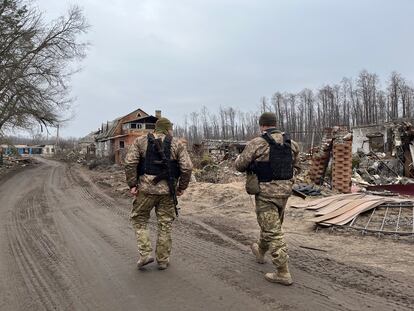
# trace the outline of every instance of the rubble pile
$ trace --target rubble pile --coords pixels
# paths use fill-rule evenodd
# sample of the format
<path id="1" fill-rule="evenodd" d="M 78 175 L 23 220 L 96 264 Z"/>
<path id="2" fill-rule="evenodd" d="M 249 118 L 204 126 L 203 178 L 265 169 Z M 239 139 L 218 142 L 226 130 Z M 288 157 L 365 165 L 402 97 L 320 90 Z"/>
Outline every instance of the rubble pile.
<path id="1" fill-rule="evenodd" d="M 240 181 L 244 181 L 244 174 L 237 171 L 234 167 L 234 160 L 233 159 L 229 160 L 225 160 L 218 162 L 213 162 L 201 167 L 201 168 L 196 166 L 193 172 L 196 180 L 200 182 L 218 183 L 222 184 Z"/>
<path id="2" fill-rule="evenodd" d="M 372 186 L 401 185 L 414 184 L 414 126 L 410 123 L 405 121 L 403 122 L 387 124 L 385 133 L 387 139 L 383 138 L 384 134 L 378 133 L 370 133 L 366 135 L 369 140 L 369 152 L 361 148 L 354 156 L 353 161 L 354 171 L 352 180 L 355 185 L 366 187 Z"/>
<path id="3" fill-rule="evenodd" d="M 371 154 L 356 153 L 353 159 L 354 165 L 354 169 L 352 181 L 357 184 L 366 185 L 394 184 L 403 183 L 408 183 L 412 179 L 405 177 L 400 177 L 404 175 L 402 166 L 398 159 L 391 156 L 388 156 L 384 153 L 369 153 Z"/>
<path id="4" fill-rule="evenodd" d="M 126 197 L 130 198 L 129 189 L 126 183 L 125 177 L 125 173 L 123 169 L 120 165 L 114 164 L 102 164 L 94 166 L 91 170 L 93 181 L 101 187 L 109 190 L 119 196 Z"/>
<path id="5" fill-rule="evenodd" d="M 10 171 L 32 165 L 33 164 L 37 162 L 32 158 L 24 157 L 23 157 L 16 155 L 6 155 L 0 154 L 0 177 L 4 175 Z"/>
<path id="6" fill-rule="evenodd" d="M 64 151 L 61 150 L 52 157 L 56 160 L 68 163 L 72 163 L 85 164 L 86 162 L 86 156 L 78 151 L 72 150 L 70 150 Z"/>
<path id="7" fill-rule="evenodd" d="M 370 125 L 353 128 L 351 135 L 345 128 L 337 127 L 325 129 L 321 145 L 313 149 L 309 178 L 314 185 L 327 186 L 334 190 L 344 193 L 372 190 L 371 186 L 382 187 L 383 193 L 386 186 L 414 184 L 414 127 L 411 123 L 404 121 Z M 401 193 L 407 191 L 398 187 L 393 187 Z"/>

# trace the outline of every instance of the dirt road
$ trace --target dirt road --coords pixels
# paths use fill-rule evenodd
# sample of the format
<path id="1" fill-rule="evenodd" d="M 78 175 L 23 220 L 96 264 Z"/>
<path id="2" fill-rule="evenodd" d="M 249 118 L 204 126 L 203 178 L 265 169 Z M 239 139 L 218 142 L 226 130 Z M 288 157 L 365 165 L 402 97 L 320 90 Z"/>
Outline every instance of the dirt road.
<path id="1" fill-rule="evenodd" d="M 130 205 L 125 201 L 112 199 L 95 186 L 83 172 L 58 162 L 42 160 L 42 165 L 21 172 L 0 182 L 0 310 L 216 310 L 410 310 L 410 301 L 380 296 L 335 282 L 332 278 L 321 278 L 307 271 L 321 268 L 309 258 L 308 269 L 304 269 L 293 261 L 292 273 L 296 282 L 291 288 L 268 283 L 263 278 L 263 273 L 272 270 L 271 264 L 257 265 L 245 246 L 224 233 L 189 216 L 183 216 L 175 223 L 173 256 L 170 268 L 165 271 L 158 271 L 155 266 L 150 266 L 144 271 L 135 270 L 137 255 L 134 235 L 128 220 Z M 337 268 L 340 274 L 347 273 L 346 269 Z M 409 287 L 400 290 L 413 290 Z"/>

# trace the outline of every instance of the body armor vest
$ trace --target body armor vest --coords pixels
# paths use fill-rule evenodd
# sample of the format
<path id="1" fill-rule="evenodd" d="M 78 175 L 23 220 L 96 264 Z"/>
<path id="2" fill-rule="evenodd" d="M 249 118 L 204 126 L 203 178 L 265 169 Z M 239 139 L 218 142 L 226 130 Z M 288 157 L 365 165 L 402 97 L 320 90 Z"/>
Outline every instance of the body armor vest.
<path id="1" fill-rule="evenodd" d="M 159 152 L 156 148 L 154 135 L 150 133 L 148 136 L 147 148 L 146 152 L 145 157 L 140 160 L 138 167 L 138 176 L 146 175 L 161 176 L 168 176 L 168 169 L 165 164 Z M 177 160 L 171 160 L 171 147 L 172 137 L 169 135 L 167 135 L 164 140 L 161 144 L 169 169 L 174 178 L 178 179 L 180 175 L 180 171 L 179 164 Z"/>
<path id="2" fill-rule="evenodd" d="M 259 182 L 269 182 L 275 180 L 289 180 L 293 178 L 293 158 L 291 146 L 291 141 L 288 134 L 283 134 L 283 143 L 281 144 L 277 143 L 270 134 L 267 132 L 262 135 L 262 138 L 269 144 L 270 150 L 269 161 L 254 161 L 251 170 L 257 175 Z"/>

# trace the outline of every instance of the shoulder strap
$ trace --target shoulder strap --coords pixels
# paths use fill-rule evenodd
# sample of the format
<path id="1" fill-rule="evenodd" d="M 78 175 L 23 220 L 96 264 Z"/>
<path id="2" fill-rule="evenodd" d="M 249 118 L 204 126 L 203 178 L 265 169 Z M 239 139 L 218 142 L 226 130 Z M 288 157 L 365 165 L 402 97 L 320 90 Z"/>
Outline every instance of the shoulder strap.
<path id="1" fill-rule="evenodd" d="M 262 134 L 262 138 L 266 140 L 269 145 L 275 145 L 276 143 L 276 142 L 271 135 L 267 132 L 266 132 Z"/>
<path id="2" fill-rule="evenodd" d="M 154 137 L 153 133 L 148 133 L 147 138 L 149 143 L 150 142 L 154 142 L 155 140 L 155 135 Z"/>
<path id="3" fill-rule="evenodd" d="M 291 142 L 290 135 L 289 133 L 283 133 L 283 143 L 284 145 L 288 145 L 289 147 L 291 146 Z"/>
<path id="4" fill-rule="evenodd" d="M 171 159 L 171 153 L 172 139 L 173 139 L 171 135 L 166 135 L 165 140 L 164 138 L 163 145 L 164 153 L 167 159 Z"/>

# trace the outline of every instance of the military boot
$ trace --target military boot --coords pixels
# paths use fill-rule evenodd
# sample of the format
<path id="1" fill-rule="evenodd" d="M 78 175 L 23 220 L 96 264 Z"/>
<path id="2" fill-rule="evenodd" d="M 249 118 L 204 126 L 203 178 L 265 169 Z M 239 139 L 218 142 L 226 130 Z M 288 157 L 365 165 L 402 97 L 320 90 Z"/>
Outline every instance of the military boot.
<path id="1" fill-rule="evenodd" d="M 169 259 L 168 261 L 160 263 L 158 263 L 158 269 L 161 270 L 166 270 L 168 268 L 169 264 Z"/>
<path id="2" fill-rule="evenodd" d="M 139 269 L 140 269 L 144 267 L 144 266 L 153 262 L 154 262 L 154 258 L 149 255 L 147 256 L 141 256 L 137 263 L 138 270 Z"/>
<path id="3" fill-rule="evenodd" d="M 289 271 L 289 268 L 287 263 L 284 264 L 277 268 L 277 272 L 275 273 L 269 273 L 265 274 L 265 279 L 270 282 L 275 283 L 279 283 L 288 286 L 293 284 L 293 281 L 291 275 Z"/>
<path id="4" fill-rule="evenodd" d="M 256 261 L 260 264 L 264 264 L 265 262 L 265 253 L 261 250 L 260 249 L 258 243 L 253 243 L 251 246 L 251 250 L 253 254 L 256 258 Z"/>

